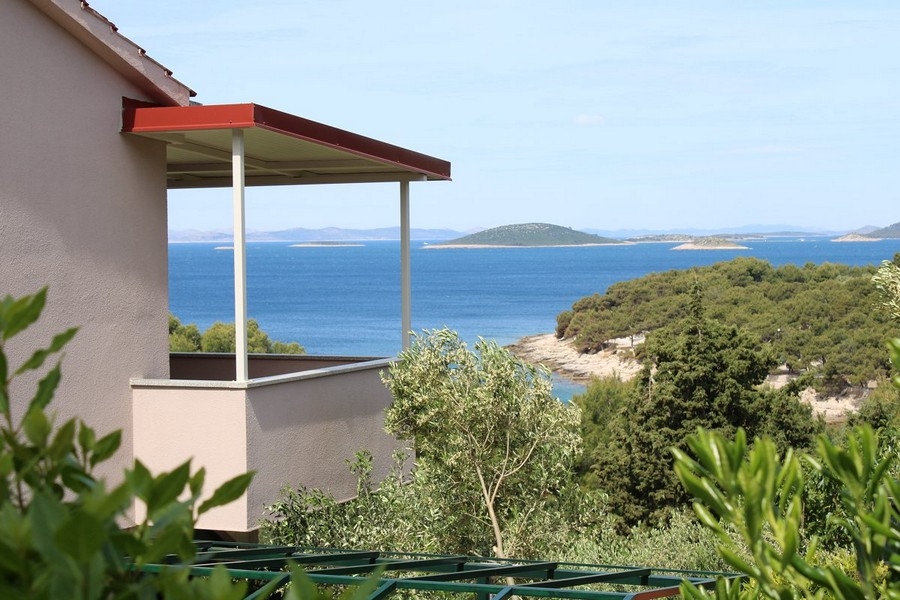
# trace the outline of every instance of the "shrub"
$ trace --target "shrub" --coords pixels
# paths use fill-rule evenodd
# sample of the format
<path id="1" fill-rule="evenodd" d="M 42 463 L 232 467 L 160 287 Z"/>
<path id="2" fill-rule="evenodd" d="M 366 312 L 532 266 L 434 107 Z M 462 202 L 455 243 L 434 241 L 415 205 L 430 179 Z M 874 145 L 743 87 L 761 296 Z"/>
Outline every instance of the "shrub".
<path id="1" fill-rule="evenodd" d="M 177 598 L 244 598 L 246 584 L 233 582 L 223 567 L 218 568 L 210 578 L 189 578 L 188 567 L 196 554 L 193 539 L 195 518 L 209 510 L 232 501 L 245 492 L 252 474 L 241 475 L 222 485 L 207 500 L 200 500 L 204 469 L 192 473 L 188 461 L 172 471 L 153 476 L 140 461 L 124 473 L 123 481 L 112 488 L 94 475 L 94 469 L 118 451 L 122 434 L 118 430 L 101 437 L 82 421 L 73 418 L 57 426 L 47 409 L 62 378 L 59 360 L 38 382 L 36 392 L 27 404 L 11 397 L 12 383 L 16 378 L 42 369 L 47 360 L 59 354 L 78 329 L 72 328 L 55 336 L 47 347 L 36 350 L 19 367 L 10 366 L 6 348 L 10 341 L 38 319 L 46 303 L 46 287 L 35 294 L 15 299 L 9 296 L 0 301 L 0 515 L 0 597 L 87 599 L 172 597 Z M 147 518 L 126 531 L 118 525 L 126 520 L 136 498 L 146 506 Z M 142 568 L 162 561 L 173 564 L 156 575 L 146 574 Z"/>
<path id="2" fill-rule="evenodd" d="M 891 474 L 891 464 L 897 452 L 879 453 L 878 436 L 867 425 L 851 431 L 844 448 L 835 447 L 824 435 L 820 437 L 816 455 L 801 457 L 789 450 L 781 459 L 769 439 L 758 439 L 749 451 L 743 430 L 738 430 L 734 441 L 728 441 L 719 433 L 699 430 L 688 442 L 694 457 L 675 449 L 677 475 L 687 490 L 697 499 L 693 508 L 703 523 L 718 536 L 718 552 L 731 568 L 749 577 L 752 583 L 743 589 L 728 580 L 719 581 L 715 595 L 724 598 L 822 598 L 826 593 L 836 598 L 900 598 L 900 505 L 900 484 Z M 852 553 L 836 551 L 820 556 L 816 537 L 806 541 L 802 533 L 804 475 L 800 460 L 806 460 L 814 470 L 842 485 L 839 501 L 829 519 L 851 542 Z M 709 597 L 690 584 L 682 585 L 682 595 L 699 599 Z M 750 549 L 749 559 L 736 552 L 736 539 Z"/>

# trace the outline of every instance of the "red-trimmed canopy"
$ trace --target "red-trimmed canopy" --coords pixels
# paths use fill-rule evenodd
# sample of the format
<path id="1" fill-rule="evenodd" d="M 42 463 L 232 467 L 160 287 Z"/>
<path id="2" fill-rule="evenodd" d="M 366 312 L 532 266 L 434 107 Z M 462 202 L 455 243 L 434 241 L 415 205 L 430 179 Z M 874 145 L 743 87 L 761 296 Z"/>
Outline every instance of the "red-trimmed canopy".
<path id="1" fill-rule="evenodd" d="M 256 104 L 231 104 L 227 105 L 197 105 L 177 107 L 128 107 L 124 109 L 122 131 L 168 142 L 167 157 L 168 187 L 172 189 L 187 188 L 227 187 L 232 185 L 232 130 L 244 129 L 246 185 L 285 185 L 430 180 L 449 180 L 451 164 L 443 160 Z"/>
<path id="2" fill-rule="evenodd" d="M 232 187 L 233 211 L 236 348 L 236 381 L 248 382 L 245 196 L 245 185 L 287 185 L 374 182 L 400 182 L 401 255 L 401 338 L 404 349 L 408 346 L 411 327 L 411 300 L 409 186 L 411 181 L 450 180 L 450 163 L 446 161 L 255 104 L 199 105 L 169 107 L 147 106 L 126 99 L 123 108 L 123 133 L 134 134 L 167 142 L 167 172 L 169 188 L 195 188 Z"/>

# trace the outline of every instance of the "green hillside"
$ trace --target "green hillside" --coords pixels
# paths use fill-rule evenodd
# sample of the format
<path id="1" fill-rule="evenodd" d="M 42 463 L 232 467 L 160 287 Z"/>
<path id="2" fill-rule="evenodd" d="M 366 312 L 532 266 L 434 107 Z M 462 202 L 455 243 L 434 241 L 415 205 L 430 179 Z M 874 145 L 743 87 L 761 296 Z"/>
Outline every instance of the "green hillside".
<path id="1" fill-rule="evenodd" d="M 636 279 L 612 284 L 605 293 L 581 298 L 574 303 L 572 309 L 557 315 L 557 337 L 572 338 L 580 351 L 592 352 L 606 348 L 609 340 L 663 328 L 684 318 L 688 311 L 692 286 L 698 283 L 702 286 L 706 316 L 743 329 L 759 339 L 793 372 L 812 372 L 836 384 L 862 385 L 891 373 L 885 348 L 886 339 L 898 336 L 898 326 L 890 321 L 888 311 L 878 309 L 880 302 L 877 289 L 871 282 L 874 266 L 856 267 L 826 263 L 819 265 L 808 263 L 800 267 L 789 264 L 778 267 L 756 258 L 743 257 L 709 266 L 655 273 Z"/>
<path id="2" fill-rule="evenodd" d="M 866 234 L 868 237 L 881 238 L 900 238 L 900 221 L 884 228 L 876 230 Z"/>
<path id="3" fill-rule="evenodd" d="M 616 240 L 596 235 L 590 234 L 564 227 L 545 223 L 528 223 L 502 226 L 479 232 L 438 244 L 442 246 L 463 245 L 494 246 L 560 246 L 620 243 Z"/>

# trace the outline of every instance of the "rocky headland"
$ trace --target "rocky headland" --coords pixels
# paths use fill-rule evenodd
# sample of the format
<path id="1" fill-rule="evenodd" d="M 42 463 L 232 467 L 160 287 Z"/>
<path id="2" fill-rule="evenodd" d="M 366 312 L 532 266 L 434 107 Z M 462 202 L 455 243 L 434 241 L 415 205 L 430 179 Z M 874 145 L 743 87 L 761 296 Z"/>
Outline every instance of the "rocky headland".
<path id="1" fill-rule="evenodd" d="M 624 380 L 630 380 L 641 370 L 641 364 L 633 358 L 632 345 L 642 342 L 641 338 L 612 340 L 610 346 L 616 348 L 593 353 L 582 353 L 577 350 L 570 339 L 559 339 L 553 334 L 540 334 L 522 338 L 508 347 L 513 354 L 532 364 L 542 364 L 564 379 L 586 384 L 594 377 L 617 376 Z M 851 388 L 836 396 L 826 396 L 819 394 L 811 387 L 801 391 L 800 399 L 811 406 L 815 414 L 822 416 L 826 422 L 838 423 L 846 420 L 848 414 L 856 411 L 869 392 L 868 388 Z M 788 383 L 794 377 L 782 370 L 769 376 L 765 384 L 778 388 Z"/>

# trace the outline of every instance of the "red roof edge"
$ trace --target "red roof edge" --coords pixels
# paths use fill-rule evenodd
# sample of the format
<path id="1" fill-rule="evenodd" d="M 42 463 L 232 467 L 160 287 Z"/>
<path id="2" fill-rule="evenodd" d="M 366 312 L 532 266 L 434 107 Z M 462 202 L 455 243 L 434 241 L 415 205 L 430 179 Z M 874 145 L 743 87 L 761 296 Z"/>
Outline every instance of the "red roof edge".
<path id="1" fill-rule="evenodd" d="M 147 55 L 145 50 L 121 34 L 112 22 L 90 6 L 86 0 L 29 0 L 32 4 L 101 58 L 150 97 L 163 104 L 187 106 L 195 92 L 172 76 L 172 71 Z"/>
<path id="2" fill-rule="evenodd" d="M 251 128 L 255 126 L 252 104 L 202 105 L 175 107 L 166 106 L 152 107 L 142 107 L 123 104 L 123 133 L 152 133 L 217 129 Z"/>
<path id="3" fill-rule="evenodd" d="M 259 126 L 294 137 L 349 151 L 359 155 L 391 163 L 406 168 L 412 167 L 421 172 L 438 179 L 450 179 L 451 162 L 387 143 L 260 105 L 254 105 L 254 119 Z"/>
<path id="4" fill-rule="evenodd" d="M 153 133 L 258 127 L 299 139 L 349 152 L 365 158 L 392 164 L 402 169 L 419 173 L 434 179 L 450 180 L 451 163 L 447 161 L 280 111 L 256 104 L 228 104 L 224 105 L 197 105 L 178 107 L 144 107 L 124 106 L 122 131 L 126 133 Z"/>

